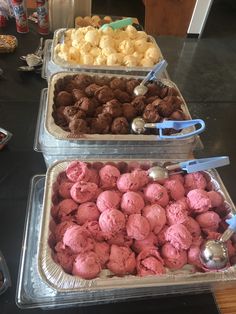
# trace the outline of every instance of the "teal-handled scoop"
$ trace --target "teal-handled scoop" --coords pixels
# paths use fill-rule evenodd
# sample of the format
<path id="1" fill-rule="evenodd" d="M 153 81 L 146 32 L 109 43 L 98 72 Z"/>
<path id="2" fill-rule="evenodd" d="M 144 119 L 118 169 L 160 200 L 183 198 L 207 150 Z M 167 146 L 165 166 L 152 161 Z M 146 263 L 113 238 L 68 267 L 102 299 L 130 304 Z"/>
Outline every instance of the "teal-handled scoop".
<path id="1" fill-rule="evenodd" d="M 156 123 L 146 123 L 143 118 L 139 117 L 137 117 L 132 121 L 131 128 L 134 133 L 141 134 L 145 133 L 146 129 L 146 128 L 150 128 L 159 129 L 159 139 L 183 139 L 191 137 L 195 135 L 197 135 L 204 131 L 205 127 L 205 123 L 204 121 L 200 119 L 188 120 L 179 121 L 167 120 L 162 121 L 164 122 Z M 169 135 L 165 135 L 163 134 L 163 130 L 172 128 L 176 130 L 180 130 L 193 126 L 197 126 L 195 125 L 200 125 L 200 128 L 194 130 L 190 132 L 182 134 Z"/>
<path id="2" fill-rule="evenodd" d="M 226 220 L 229 226 L 224 232 L 218 240 L 208 240 L 201 246 L 199 258 L 204 267 L 210 270 L 219 270 L 225 268 L 227 265 L 229 260 L 228 251 L 226 243 L 236 231 L 236 214 L 229 219 Z"/>
<path id="3" fill-rule="evenodd" d="M 105 29 L 108 27 L 111 27 L 113 30 L 118 29 L 125 27 L 129 25 L 132 25 L 133 21 L 133 19 L 131 18 L 124 18 L 126 19 L 122 19 L 117 21 L 102 25 L 100 29 L 104 30 Z"/>
<path id="4" fill-rule="evenodd" d="M 152 167 L 148 170 L 148 174 L 150 178 L 151 178 L 155 181 L 170 178 L 168 177 L 177 173 L 185 172 L 190 173 L 206 170 L 223 166 L 227 165 L 230 163 L 229 158 L 228 156 L 221 156 L 219 157 L 206 158 L 190 160 L 174 164 L 168 165 L 164 166 L 166 167 L 156 166 Z"/>
<path id="5" fill-rule="evenodd" d="M 166 68 L 168 64 L 166 60 L 163 60 L 156 64 L 156 65 L 147 75 L 140 84 L 134 88 L 134 94 L 137 96 L 142 96 L 146 94 L 148 90 L 147 86 L 144 85 L 149 81 L 156 79 L 161 75 Z"/>

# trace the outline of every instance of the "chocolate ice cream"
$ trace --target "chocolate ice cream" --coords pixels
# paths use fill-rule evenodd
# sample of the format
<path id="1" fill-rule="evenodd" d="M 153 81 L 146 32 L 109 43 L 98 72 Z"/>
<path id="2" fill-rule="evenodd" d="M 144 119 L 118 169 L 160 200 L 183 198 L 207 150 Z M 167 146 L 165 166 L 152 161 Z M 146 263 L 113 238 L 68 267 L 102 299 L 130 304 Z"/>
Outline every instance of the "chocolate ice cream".
<path id="1" fill-rule="evenodd" d="M 128 134 L 129 132 L 129 124 L 126 118 L 122 117 L 119 117 L 114 119 L 111 126 L 111 130 L 113 134 Z"/>

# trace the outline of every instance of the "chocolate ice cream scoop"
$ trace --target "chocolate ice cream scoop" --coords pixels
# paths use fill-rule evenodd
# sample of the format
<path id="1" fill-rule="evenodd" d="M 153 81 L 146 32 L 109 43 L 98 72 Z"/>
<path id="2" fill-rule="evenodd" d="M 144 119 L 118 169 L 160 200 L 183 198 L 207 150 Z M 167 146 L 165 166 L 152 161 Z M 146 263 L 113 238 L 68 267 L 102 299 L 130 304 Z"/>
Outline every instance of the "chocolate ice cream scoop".
<path id="1" fill-rule="evenodd" d="M 104 113 L 108 113 L 114 118 L 121 116 L 122 116 L 122 109 L 121 105 L 119 101 L 115 99 L 113 99 L 109 101 L 102 107 L 104 108 L 103 111 Z"/>
<path id="2" fill-rule="evenodd" d="M 114 94 L 112 89 L 107 86 L 103 86 L 101 87 L 95 92 L 95 96 L 99 101 L 99 102 L 103 104 L 113 99 L 114 99 Z"/>
<path id="3" fill-rule="evenodd" d="M 129 132 L 129 124 L 126 118 L 122 117 L 117 117 L 119 118 L 114 119 L 111 126 L 111 130 L 113 134 L 128 134 Z"/>
<path id="4" fill-rule="evenodd" d="M 73 98 L 71 94 L 65 91 L 62 91 L 58 93 L 55 100 L 55 103 L 57 107 L 64 106 L 74 105 L 73 104 Z"/>

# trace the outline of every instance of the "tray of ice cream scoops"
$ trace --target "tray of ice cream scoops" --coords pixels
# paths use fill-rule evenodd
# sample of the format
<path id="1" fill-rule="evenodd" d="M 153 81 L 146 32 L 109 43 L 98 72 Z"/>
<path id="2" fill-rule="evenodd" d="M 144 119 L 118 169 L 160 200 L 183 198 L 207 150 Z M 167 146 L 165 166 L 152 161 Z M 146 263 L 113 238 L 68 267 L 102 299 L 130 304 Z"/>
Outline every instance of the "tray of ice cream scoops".
<path id="1" fill-rule="evenodd" d="M 81 70 L 90 69 L 102 71 L 102 72 L 109 71 L 130 72 L 128 71 L 144 72 L 149 71 L 158 62 L 163 59 L 162 53 L 154 38 L 143 31 L 139 31 L 129 24 L 126 28 L 116 29 L 114 30 L 110 27 L 98 29 L 92 26 L 68 29 L 59 29 L 55 31 L 53 39 L 51 61 L 56 65 L 61 67 L 61 70 Z"/>
<path id="2" fill-rule="evenodd" d="M 127 288 L 163 287 L 176 285 L 181 286 L 208 285 L 236 280 L 235 263 L 236 259 L 235 236 L 227 241 L 228 259 L 226 268 L 213 270 L 205 267 L 199 257 L 201 245 L 209 239 L 218 239 L 227 227 L 227 219 L 235 214 L 235 208 L 216 170 L 214 169 L 191 172 L 186 171 L 190 165 L 182 162 L 182 171 L 173 172 L 175 160 L 118 160 L 70 160 L 57 162 L 47 170 L 38 249 L 38 270 L 41 278 L 49 286 L 59 292 L 94 291 Z M 170 169 L 165 178 L 153 170 Z"/>
<path id="3" fill-rule="evenodd" d="M 172 142 L 177 140 L 183 143 L 193 141 L 200 132 L 204 130 L 204 123 L 201 119 L 192 120 L 185 101 L 176 85 L 171 81 L 167 79 L 160 79 L 146 82 L 147 91 L 145 95 L 136 96 L 134 92 L 135 88 L 140 84 L 143 78 L 124 75 L 112 74 L 101 74 L 81 72 L 74 73 L 60 72 L 52 75 L 50 79 L 46 104 L 45 128 L 48 133 L 57 139 L 66 140 L 75 140 L 79 142 L 87 141 L 91 142 L 111 143 L 115 141 L 128 142 L 132 143 L 136 141 L 149 142 L 165 141 Z M 138 116 L 148 127 L 137 131 L 133 129 L 133 122 Z M 195 127 L 200 120 L 201 128 Z M 177 127 L 173 126 L 177 121 Z M 173 124 L 169 124 L 171 120 Z"/>

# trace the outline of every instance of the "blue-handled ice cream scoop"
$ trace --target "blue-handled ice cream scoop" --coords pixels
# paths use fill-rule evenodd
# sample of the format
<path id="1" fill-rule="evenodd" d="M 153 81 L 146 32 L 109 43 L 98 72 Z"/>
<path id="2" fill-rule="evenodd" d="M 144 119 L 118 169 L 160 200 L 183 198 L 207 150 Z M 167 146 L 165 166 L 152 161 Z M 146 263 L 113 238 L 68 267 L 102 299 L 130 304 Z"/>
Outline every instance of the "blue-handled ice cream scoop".
<path id="1" fill-rule="evenodd" d="M 155 66 L 147 75 L 140 84 L 134 88 L 134 94 L 137 96 L 142 96 L 146 94 L 148 90 L 147 86 L 144 85 L 149 81 L 157 79 L 163 72 L 166 68 L 168 64 L 166 60 L 163 60 L 161 61 L 155 65 Z"/>
<path id="2" fill-rule="evenodd" d="M 200 119 L 188 120 L 179 121 L 173 120 L 164 120 L 163 122 L 155 123 L 146 123 L 143 118 L 139 117 L 136 117 L 132 122 L 131 127 L 133 132 L 139 134 L 145 133 L 147 127 L 148 128 L 152 128 L 159 129 L 159 139 L 183 139 L 191 137 L 191 136 L 199 134 L 204 131 L 205 127 L 205 123 L 204 121 Z M 200 125 L 200 128 L 194 130 L 190 132 L 182 134 L 166 135 L 163 134 L 163 130 L 172 128 L 176 130 L 181 130 L 196 125 Z"/>
<path id="3" fill-rule="evenodd" d="M 206 158 L 190 160 L 174 164 L 168 165 L 164 167 L 159 166 L 151 167 L 148 171 L 149 177 L 151 177 L 154 181 L 157 180 L 167 179 L 170 176 L 174 174 L 183 172 L 192 173 L 194 172 L 206 170 L 223 166 L 227 165 L 230 163 L 229 158 L 228 156 L 222 156 L 218 157 Z"/>
<path id="4" fill-rule="evenodd" d="M 218 240 L 209 240 L 204 243 L 201 247 L 200 254 L 199 258 L 204 267 L 209 269 L 212 270 L 217 270 L 225 268 L 227 265 L 229 260 L 228 251 L 226 243 L 236 231 L 236 215 L 235 215 L 231 217 L 232 218 L 226 220 L 229 226 L 224 232 Z"/>

